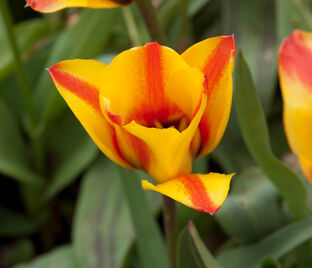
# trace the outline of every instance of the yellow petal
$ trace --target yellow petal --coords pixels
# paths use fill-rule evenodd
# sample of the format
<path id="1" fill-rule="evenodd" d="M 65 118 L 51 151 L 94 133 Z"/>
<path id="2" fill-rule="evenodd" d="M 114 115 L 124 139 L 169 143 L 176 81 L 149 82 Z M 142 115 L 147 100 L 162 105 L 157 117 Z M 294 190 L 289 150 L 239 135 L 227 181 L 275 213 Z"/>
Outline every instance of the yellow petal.
<path id="1" fill-rule="evenodd" d="M 101 8 L 111 8 L 129 4 L 135 0 L 26 0 L 27 6 L 29 6 L 35 10 L 39 12 L 48 13 L 57 11 L 65 8 L 72 7 L 78 7 Z"/>
<path id="2" fill-rule="evenodd" d="M 215 173 L 211 173 L 207 174 L 197 174 L 183 175 L 163 183 L 155 186 L 144 179 L 142 182 L 142 186 L 144 190 L 152 190 L 165 195 L 191 208 L 208 213 L 213 214 L 221 207 L 228 193 L 231 179 L 234 174 L 227 175 Z"/>
<path id="3" fill-rule="evenodd" d="M 101 111 L 99 100 L 99 89 L 101 81 L 101 77 L 106 67 L 104 64 L 93 60 L 72 60 L 61 62 L 51 67 L 48 71 L 59 92 L 75 115 L 84 127 L 93 140 L 102 151 L 106 155 L 111 159 L 122 166 L 127 167 L 131 167 L 124 157 L 120 149 L 116 136 L 114 127 L 106 120 Z"/>
<path id="4" fill-rule="evenodd" d="M 124 52 L 118 55 L 107 68 L 103 77 L 103 83 L 101 89 L 101 101 L 103 100 L 104 107 L 103 111 L 108 113 L 112 121 L 120 125 L 124 125 L 130 123 L 133 119 L 139 124 L 148 127 L 155 127 L 155 120 L 165 127 L 168 123 L 178 121 L 185 116 L 191 117 L 203 91 L 202 84 L 204 80 L 203 74 L 188 66 L 180 55 L 168 47 L 161 46 L 155 43 L 149 43 L 142 47 L 138 47 Z M 178 88 L 171 85 L 176 82 L 180 79 L 179 85 L 183 86 L 179 92 Z M 178 76 L 177 72 L 181 70 L 185 70 L 182 75 Z M 193 80 L 197 82 L 196 87 L 188 87 L 193 84 Z M 191 105 L 185 110 L 186 103 Z M 194 100 L 192 105 L 189 100 Z M 183 103 L 181 107 L 179 105 Z"/>
<path id="5" fill-rule="evenodd" d="M 279 76 L 284 106 L 283 113 L 284 126 L 288 142 L 292 150 L 299 158 L 303 171 L 307 177 L 311 180 L 312 146 L 312 75 L 312 33 L 309 33 L 296 30 L 284 40 L 280 48 L 279 55 Z"/>
<path id="6" fill-rule="evenodd" d="M 233 36 L 222 36 L 205 40 L 194 45 L 185 51 L 182 56 L 188 64 L 201 70 L 206 76 L 206 85 L 208 93 L 208 100 L 207 107 L 199 126 L 201 137 L 201 150 L 198 156 L 202 156 L 210 152 L 215 149 L 223 135 L 228 121 L 231 108 L 232 94 L 232 74 L 234 65 L 235 45 Z"/>
<path id="7" fill-rule="evenodd" d="M 303 172 L 306 177 L 310 182 L 311 184 L 312 182 L 312 161 L 308 161 L 305 159 L 301 157 L 299 157 L 301 168 Z"/>
<path id="8" fill-rule="evenodd" d="M 157 182 L 161 183 L 182 174 L 188 173 L 191 171 L 192 159 L 192 154 L 190 146 L 193 138 L 194 138 L 197 128 L 206 106 L 207 102 L 207 95 L 203 94 L 201 99 L 195 112 L 192 120 L 188 127 L 184 131 L 180 132 L 174 128 L 161 129 L 144 127 L 144 126 L 138 124 L 134 121 L 122 127 L 125 128 L 124 129 L 144 142 L 151 152 L 152 158 L 149 164 L 145 169 Z"/>

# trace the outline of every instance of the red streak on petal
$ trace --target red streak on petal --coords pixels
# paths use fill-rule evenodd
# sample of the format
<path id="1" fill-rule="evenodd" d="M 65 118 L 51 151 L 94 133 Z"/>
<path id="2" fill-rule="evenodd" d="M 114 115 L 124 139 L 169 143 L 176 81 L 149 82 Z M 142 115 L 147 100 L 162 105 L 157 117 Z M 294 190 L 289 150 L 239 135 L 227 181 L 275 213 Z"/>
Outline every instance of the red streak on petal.
<path id="1" fill-rule="evenodd" d="M 142 140 L 131 134 L 125 130 L 121 127 L 120 130 L 120 135 L 122 135 L 127 138 L 127 142 L 129 147 L 132 152 L 134 152 L 135 158 L 134 162 L 130 161 L 132 166 L 147 171 L 148 167 L 150 166 L 152 153 L 148 146 Z"/>
<path id="2" fill-rule="evenodd" d="M 285 73 L 290 76 L 295 78 L 299 77 L 299 78 L 303 83 L 308 85 L 308 89 L 312 91 L 312 48 L 306 47 L 303 34 L 298 29 L 289 36 L 285 40 L 281 46 L 279 56 L 280 54 L 279 60 L 280 66 Z"/>
<path id="3" fill-rule="evenodd" d="M 212 214 L 216 212 L 216 211 L 220 208 L 215 206 L 213 202 L 208 196 L 204 185 L 198 176 L 194 174 L 190 175 L 184 175 L 181 177 L 181 181 L 184 185 L 185 189 L 188 191 L 192 203 L 197 210 Z"/>
<path id="4" fill-rule="evenodd" d="M 208 80 L 207 84 L 208 88 L 208 93 L 211 94 L 211 92 L 215 87 L 218 83 L 223 74 L 226 67 L 229 63 L 235 52 L 235 45 L 234 40 L 232 36 L 230 36 L 222 39 L 208 58 L 204 67 L 203 70 Z"/>
<path id="5" fill-rule="evenodd" d="M 102 115 L 102 114 L 99 101 L 99 90 L 94 87 L 90 85 L 86 82 L 70 74 L 63 71 L 57 69 L 57 65 L 55 65 L 48 70 L 53 80 L 65 89 L 76 95 L 78 97 L 87 103 L 92 106 L 95 111 Z"/>
<path id="6" fill-rule="evenodd" d="M 94 87 L 90 85 L 84 81 L 70 74 L 63 71 L 58 70 L 56 65 L 55 65 L 48 70 L 51 76 L 54 81 L 65 89 L 69 91 L 87 103 L 97 112 L 99 116 L 103 117 L 104 120 L 106 120 L 103 115 L 100 107 L 99 100 L 99 90 Z M 110 130 L 112 141 L 115 151 L 120 158 L 126 162 L 128 162 L 121 151 L 116 135 L 115 129 L 111 125 Z"/>
<path id="7" fill-rule="evenodd" d="M 227 65 L 228 65 L 232 57 L 234 57 L 235 49 L 235 43 L 233 37 L 229 36 L 222 39 L 220 42 L 208 58 L 202 72 L 206 73 L 205 74 L 205 78 L 204 85 L 207 90 L 208 94 L 208 102 L 209 102 L 209 98 L 213 92 L 216 86 L 219 82 L 223 75 Z M 206 110 L 199 124 L 199 126 L 201 137 L 201 148 L 205 148 L 208 145 L 210 137 L 210 128 L 208 120 L 207 122 L 208 114 L 208 107 Z M 209 104 L 207 105 L 209 108 Z"/>

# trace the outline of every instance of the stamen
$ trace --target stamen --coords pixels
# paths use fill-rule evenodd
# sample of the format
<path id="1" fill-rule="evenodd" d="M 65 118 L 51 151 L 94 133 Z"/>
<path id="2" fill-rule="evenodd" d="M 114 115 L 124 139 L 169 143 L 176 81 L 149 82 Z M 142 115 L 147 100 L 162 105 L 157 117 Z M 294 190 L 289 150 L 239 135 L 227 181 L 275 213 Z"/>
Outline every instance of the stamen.
<path id="1" fill-rule="evenodd" d="M 187 119 L 186 117 L 183 117 L 180 121 L 179 125 L 178 130 L 181 132 L 186 129 L 188 124 Z"/>
<path id="2" fill-rule="evenodd" d="M 163 125 L 156 119 L 154 119 L 154 123 L 155 127 L 159 129 L 163 129 Z"/>

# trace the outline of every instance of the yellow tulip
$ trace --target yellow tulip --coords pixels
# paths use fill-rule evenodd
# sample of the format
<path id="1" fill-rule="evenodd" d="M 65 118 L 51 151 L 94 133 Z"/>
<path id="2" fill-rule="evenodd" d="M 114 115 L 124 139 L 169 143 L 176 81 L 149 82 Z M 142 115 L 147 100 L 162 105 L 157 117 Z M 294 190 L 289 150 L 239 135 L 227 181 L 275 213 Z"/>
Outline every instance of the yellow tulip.
<path id="1" fill-rule="evenodd" d="M 39 12 L 45 13 L 49 13 L 57 11 L 65 8 L 72 7 L 78 7 L 101 8 L 112 8 L 120 6 L 127 5 L 134 1 L 135 0 L 26 0 L 26 6 L 30 6 L 33 9 Z"/>
<path id="2" fill-rule="evenodd" d="M 144 189 L 157 191 L 195 209 L 211 213 L 217 212 L 226 197 L 232 175 L 212 174 L 191 174 L 192 160 L 197 157 L 203 156 L 214 150 L 224 133 L 230 113 L 232 96 L 232 74 L 234 62 L 235 44 L 232 36 L 224 36 L 205 40 L 192 46 L 180 55 L 173 50 L 154 42 L 125 51 L 118 55 L 108 66 L 94 60 L 74 60 L 59 62 L 48 70 L 61 95 L 94 141 L 106 156 L 123 167 L 143 169 L 159 184 L 155 186 L 146 181 L 141 182 Z"/>
<path id="3" fill-rule="evenodd" d="M 279 55 L 279 75 L 284 106 L 283 114 L 285 130 L 289 145 L 294 153 L 299 159 L 303 172 L 312 183 L 312 33 L 305 32 L 298 30 L 296 30 L 284 40 L 280 48 Z"/>

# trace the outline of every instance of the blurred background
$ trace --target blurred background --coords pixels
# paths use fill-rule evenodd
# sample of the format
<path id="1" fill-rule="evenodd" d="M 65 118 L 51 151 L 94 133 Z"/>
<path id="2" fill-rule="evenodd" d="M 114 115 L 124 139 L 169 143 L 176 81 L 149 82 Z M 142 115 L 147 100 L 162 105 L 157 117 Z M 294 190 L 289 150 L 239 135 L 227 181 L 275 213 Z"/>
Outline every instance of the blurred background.
<path id="1" fill-rule="evenodd" d="M 108 64 L 114 56 L 124 50 L 151 41 L 135 4 L 125 9 L 98 10 L 84 9 L 68 9 L 52 14 L 40 14 L 25 6 L 24 0 L 8 0 L 14 24 L 13 32 L 27 77 L 22 86 L 17 81 L 15 60 L 7 37 L 3 14 L 0 20 L 0 239 L 0 267 L 38 268 L 45 267 L 67 268 L 72 267 L 141 267 L 136 248 L 136 240 L 128 208 L 123 196 L 116 165 L 102 155 L 60 97 L 44 69 L 62 60 L 78 58 L 94 58 Z M 234 33 L 237 47 L 241 48 L 251 71 L 267 119 L 273 152 L 294 170 L 298 170 L 297 160 L 289 151 L 282 125 L 282 106 L 277 73 L 277 55 L 280 42 L 295 29 L 312 30 L 312 1 L 306 0 L 154 0 L 164 30 L 168 36 L 169 46 L 181 52 L 194 43 L 209 37 Z M 213 254 L 217 256 L 227 250 L 261 241 L 292 221 L 292 216 L 277 190 L 253 160 L 244 143 L 234 111 L 222 142 L 212 154 L 195 162 L 194 171 L 204 173 L 211 171 L 239 174 L 233 180 L 230 195 L 215 217 L 178 205 L 178 226 L 181 231 L 191 219 L 195 223 L 203 240 Z M 275 258 L 262 261 L 262 267 L 312 267 L 308 251 L 301 250 L 293 240 L 286 251 Z M 151 208 L 161 227 L 161 196 L 146 191 Z M 25 88 L 29 88 L 34 105 L 33 120 L 26 116 L 22 99 Z M 267 250 L 267 243 L 256 251 Z M 144 178 L 144 174 L 137 172 L 138 178 Z M 287 232 L 283 238 L 292 236 Z"/>

